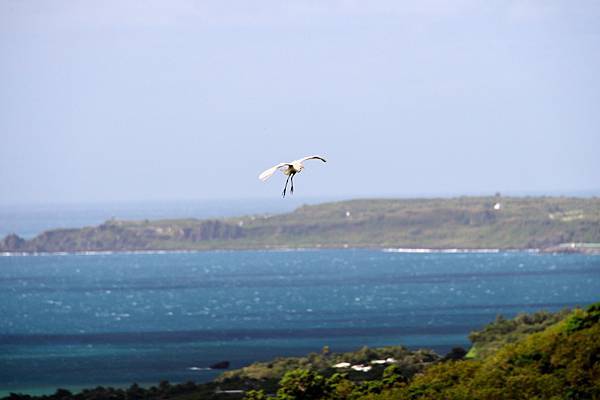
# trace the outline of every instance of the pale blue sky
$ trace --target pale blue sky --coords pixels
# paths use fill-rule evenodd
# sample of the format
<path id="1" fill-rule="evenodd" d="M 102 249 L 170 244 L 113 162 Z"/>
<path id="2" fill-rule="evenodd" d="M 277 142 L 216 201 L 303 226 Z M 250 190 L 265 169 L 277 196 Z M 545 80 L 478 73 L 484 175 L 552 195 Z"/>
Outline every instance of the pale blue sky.
<path id="1" fill-rule="evenodd" d="M 257 180 L 258 173 L 273 164 L 315 153 L 326 155 L 328 163 L 311 162 L 296 180 L 296 197 L 359 196 L 579 191 L 600 189 L 600 1 L 185 1 L 62 1 L 0 0 L 0 204 L 277 197 L 283 187 L 282 175 L 264 184 Z"/>

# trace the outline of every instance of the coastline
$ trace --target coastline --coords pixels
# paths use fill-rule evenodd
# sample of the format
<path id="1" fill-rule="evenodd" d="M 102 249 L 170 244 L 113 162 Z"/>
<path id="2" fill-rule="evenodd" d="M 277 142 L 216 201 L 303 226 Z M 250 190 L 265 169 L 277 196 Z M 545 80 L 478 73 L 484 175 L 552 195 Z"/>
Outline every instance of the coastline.
<path id="1" fill-rule="evenodd" d="M 117 389 L 126 389 L 131 386 L 131 383 L 127 384 L 116 382 L 118 383 L 106 383 L 102 385 L 94 384 L 96 383 L 84 384 L 62 385 L 60 387 L 43 385 L 44 386 L 28 387 L 18 387 L 16 386 L 8 388 L 0 388 L 0 399 L 7 397 L 14 393 L 22 394 L 32 396 L 46 396 L 54 394 L 59 389 L 66 389 L 74 393 L 78 393 L 84 390 L 89 390 L 99 386 L 110 387 Z M 143 388 L 148 388 L 153 386 L 157 386 L 160 382 L 141 382 L 137 384 Z"/>
<path id="2" fill-rule="evenodd" d="M 97 256 L 119 254 L 145 255 L 162 254 L 190 254 L 220 252 L 292 252 L 315 251 L 340 250 L 364 250 L 381 251 L 387 253 L 401 253 L 416 254 L 431 253 L 454 254 L 466 254 L 477 253 L 486 254 L 501 253 L 505 252 L 510 253 L 520 252 L 531 253 L 537 253 L 544 252 L 546 249 L 528 248 L 512 248 L 508 249 L 494 248 L 479 249 L 475 248 L 401 248 L 379 247 L 363 247 L 333 246 L 329 247 L 317 246 L 311 247 L 280 247 L 276 248 L 270 247 L 262 248 L 258 247 L 254 248 L 231 248 L 196 250 L 133 250 L 81 251 L 67 252 L 63 251 L 51 252 L 0 252 L 0 257 L 9 257 L 32 256 L 40 257 L 45 256 L 67 256 L 71 255 L 88 256 Z"/>
<path id="3" fill-rule="evenodd" d="M 591 255 L 600 255 L 600 248 L 582 248 L 562 246 L 555 246 L 547 248 L 419 248 L 356 246 L 317 246 L 307 247 L 277 247 L 273 246 L 249 248 L 223 248 L 188 250 L 117 250 L 95 251 L 76 251 L 70 252 L 66 251 L 46 252 L 0 252 L 0 257 L 13 257 L 30 256 L 34 257 L 53 256 L 67 256 L 71 255 L 86 256 L 98 256 L 118 254 L 146 255 L 161 254 L 190 254 L 220 252 L 292 252 L 338 250 L 365 250 L 380 251 L 388 253 L 425 254 L 429 253 L 446 254 L 472 254 L 517 253 L 521 252 L 526 253 L 580 254 Z"/>

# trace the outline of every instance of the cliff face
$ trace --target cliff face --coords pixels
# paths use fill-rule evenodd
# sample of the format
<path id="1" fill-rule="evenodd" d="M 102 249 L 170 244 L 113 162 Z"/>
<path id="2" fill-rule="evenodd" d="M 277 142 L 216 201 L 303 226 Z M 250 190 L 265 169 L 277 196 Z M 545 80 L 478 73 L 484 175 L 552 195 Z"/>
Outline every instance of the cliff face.
<path id="1" fill-rule="evenodd" d="M 600 198 L 524 198 L 462 197 L 450 199 L 355 200 L 302 207 L 291 213 L 272 216 L 248 216 L 236 218 L 205 220 L 190 219 L 149 221 L 128 221 L 110 220 L 96 227 L 47 231 L 28 241 L 13 234 L 0 241 L 0 252 L 59 252 L 92 251 L 171 250 L 232 249 L 293 247 L 381 247 L 428 248 L 544 248 L 569 242 L 600 243 Z"/>
<path id="2" fill-rule="evenodd" d="M 233 240 L 242 238 L 244 236 L 244 232 L 241 226 L 233 225 L 216 220 L 212 221 L 206 221 L 201 223 L 194 227 L 185 228 L 178 232 L 177 238 L 188 241 L 195 242 L 214 240 Z"/>
<path id="3" fill-rule="evenodd" d="M 97 227 L 89 227 L 78 229 L 65 229 L 46 231 L 32 239 L 27 241 L 14 234 L 9 235 L 0 242 L 0 252 L 58 252 L 81 251 L 115 251 L 165 249 L 173 248 L 178 244 L 192 247 L 196 244 L 203 242 L 223 240 L 233 240 L 243 238 L 243 232 L 241 227 L 216 220 L 207 220 L 181 226 L 177 223 L 127 223 L 119 221 L 109 221 Z"/>
<path id="4" fill-rule="evenodd" d="M 25 247 L 26 241 L 22 238 L 15 234 L 10 234 L 0 241 L 0 251 L 22 251 Z"/>

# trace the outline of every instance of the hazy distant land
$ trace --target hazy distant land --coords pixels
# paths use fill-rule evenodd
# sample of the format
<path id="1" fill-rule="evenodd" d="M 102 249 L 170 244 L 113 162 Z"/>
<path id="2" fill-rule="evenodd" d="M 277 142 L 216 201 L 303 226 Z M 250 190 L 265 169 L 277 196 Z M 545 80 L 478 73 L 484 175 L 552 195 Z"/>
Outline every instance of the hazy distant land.
<path id="1" fill-rule="evenodd" d="M 29 240 L 25 240 L 14 234 L 6 236 L 0 243 L 0 252 L 65 252 L 175 250 L 246 249 L 321 247 L 328 248 L 342 247 L 462 249 L 524 249 L 535 248 L 565 251 L 598 251 L 594 245 L 572 246 L 566 243 L 600 243 L 600 198 L 532 197 L 498 197 L 464 197 L 445 199 L 366 199 L 335 202 L 301 207 L 290 213 L 275 215 L 253 215 L 234 218 L 212 219 L 188 219 L 127 221 L 110 220 L 98 226 L 75 229 L 59 229 L 47 231 Z"/>

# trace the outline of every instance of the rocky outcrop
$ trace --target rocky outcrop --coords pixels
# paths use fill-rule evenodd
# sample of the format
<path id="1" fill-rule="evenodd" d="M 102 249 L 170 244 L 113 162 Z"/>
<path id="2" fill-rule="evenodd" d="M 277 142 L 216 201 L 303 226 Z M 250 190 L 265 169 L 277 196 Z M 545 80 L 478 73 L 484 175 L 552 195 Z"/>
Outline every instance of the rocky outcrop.
<path id="1" fill-rule="evenodd" d="M 9 235 L 0 241 L 0 252 L 67 252 L 90 251 L 121 251 L 152 250 L 193 249 L 206 243 L 218 241 L 228 241 L 243 238 L 245 233 L 241 226 L 217 220 L 196 221 L 182 223 L 178 221 L 167 223 L 162 221 L 152 222 L 138 222 L 108 221 L 96 227 L 89 227 L 78 229 L 62 229 L 46 231 L 32 239 L 26 240 L 14 234 Z"/>
<path id="2" fill-rule="evenodd" d="M 10 234 L 0 241 L 0 252 L 15 252 L 24 251 L 26 244 L 26 240 L 22 238 L 15 234 Z"/>
<path id="3" fill-rule="evenodd" d="M 220 361 L 209 366 L 209 368 L 214 369 L 228 369 L 230 366 L 230 362 L 228 361 Z"/>
<path id="4" fill-rule="evenodd" d="M 184 228 L 182 231 L 183 238 L 194 242 L 210 240 L 225 240 L 238 239 L 244 236 L 243 228 L 237 225 L 234 225 L 222 222 L 218 220 L 209 220 L 201 223 L 196 227 Z"/>

